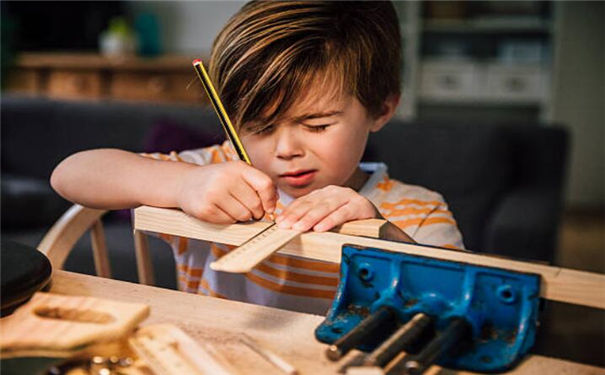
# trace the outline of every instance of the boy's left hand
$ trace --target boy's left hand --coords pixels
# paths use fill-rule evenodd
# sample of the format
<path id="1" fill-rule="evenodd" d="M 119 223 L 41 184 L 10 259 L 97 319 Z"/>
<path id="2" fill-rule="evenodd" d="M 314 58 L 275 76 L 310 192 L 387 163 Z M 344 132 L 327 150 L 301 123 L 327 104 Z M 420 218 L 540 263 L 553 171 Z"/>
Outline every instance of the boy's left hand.
<path id="1" fill-rule="evenodd" d="M 313 230 L 317 232 L 323 232 L 349 221 L 372 218 L 383 218 L 378 210 L 369 200 L 350 188 L 332 185 L 316 190 L 295 200 L 276 218 L 276 222 L 280 228 L 290 228 L 296 230 L 303 231 Z"/>

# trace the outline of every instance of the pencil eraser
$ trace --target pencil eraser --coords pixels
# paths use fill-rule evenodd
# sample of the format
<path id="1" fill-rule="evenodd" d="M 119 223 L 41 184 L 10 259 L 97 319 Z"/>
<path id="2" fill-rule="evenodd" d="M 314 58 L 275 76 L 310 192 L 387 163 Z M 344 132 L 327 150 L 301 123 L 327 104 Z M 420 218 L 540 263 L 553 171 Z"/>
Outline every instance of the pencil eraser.
<path id="1" fill-rule="evenodd" d="M 192 65 L 195 65 L 199 63 L 200 64 L 202 63 L 201 59 L 194 59 L 192 63 Z"/>

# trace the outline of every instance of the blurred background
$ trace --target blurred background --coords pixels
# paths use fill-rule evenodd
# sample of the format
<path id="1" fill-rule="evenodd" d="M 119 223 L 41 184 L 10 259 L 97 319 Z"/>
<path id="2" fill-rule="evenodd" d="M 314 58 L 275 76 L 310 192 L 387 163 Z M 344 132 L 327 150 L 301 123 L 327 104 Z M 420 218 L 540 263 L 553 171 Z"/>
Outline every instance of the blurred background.
<path id="1" fill-rule="evenodd" d="M 434 143 L 427 141 L 424 173 L 405 174 L 419 163 L 408 163 L 402 154 L 399 163 L 389 162 L 394 177 L 428 186 L 445 194 L 471 249 L 541 261 L 596 272 L 605 272 L 605 2 L 595 1 L 408 1 L 395 3 L 400 19 L 404 49 L 402 72 L 403 94 L 396 121 L 402 124 L 380 142 L 397 142 L 418 137 L 409 147 L 420 147 L 424 139 L 434 140 L 444 152 L 437 158 Z M 222 134 L 191 67 L 192 58 L 207 58 L 216 33 L 244 1 L 113 1 L 109 2 L 1 1 L 2 166 L 2 236 L 35 246 L 69 204 L 56 196 L 47 183 L 51 170 L 64 157 L 83 148 L 117 147 L 139 151 L 167 151 L 198 147 L 216 142 Z M 572 321 L 560 328 L 560 339 L 570 332 L 582 333 L 592 351 L 569 344 L 566 350 L 602 366 L 605 362 L 603 315 L 582 313 L 593 329 Z M 93 267 L 88 256 L 70 256 L 65 268 Z M 107 238 L 122 246 L 133 241 L 109 225 Z M 158 284 L 174 287 L 175 275 L 168 272 L 157 275 Z M 132 280 L 136 272 L 118 265 L 115 277 Z M 112 215 L 110 222 L 128 222 L 128 211 Z M 122 256 L 134 265 L 132 250 L 124 248 Z M 577 316 L 576 310 L 564 308 L 568 316 Z M 122 258 L 112 255 L 112 262 L 122 264 Z M 154 262 L 169 262 L 169 255 Z M 594 337 L 595 325 L 601 336 Z"/>

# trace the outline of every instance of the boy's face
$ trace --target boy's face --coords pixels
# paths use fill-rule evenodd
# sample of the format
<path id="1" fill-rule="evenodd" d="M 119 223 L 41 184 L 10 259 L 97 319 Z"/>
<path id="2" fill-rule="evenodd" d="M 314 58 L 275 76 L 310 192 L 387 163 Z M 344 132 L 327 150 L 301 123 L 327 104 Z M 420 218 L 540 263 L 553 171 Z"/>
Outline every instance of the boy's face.
<path id="1" fill-rule="evenodd" d="M 357 99 L 350 95 L 331 95 L 332 99 L 328 99 L 325 92 L 318 90 L 310 90 L 275 124 L 267 124 L 265 128 L 255 133 L 246 130 L 247 126 L 242 127 L 241 138 L 254 166 L 270 176 L 279 189 L 292 197 L 297 198 L 328 185 L 348 186 L 358 190 L 359 174 L 358 165 L 364 152 L 369 132 L 379 130 L 391 116 L 374 118 L 368 114 L 366 109 Z"/>

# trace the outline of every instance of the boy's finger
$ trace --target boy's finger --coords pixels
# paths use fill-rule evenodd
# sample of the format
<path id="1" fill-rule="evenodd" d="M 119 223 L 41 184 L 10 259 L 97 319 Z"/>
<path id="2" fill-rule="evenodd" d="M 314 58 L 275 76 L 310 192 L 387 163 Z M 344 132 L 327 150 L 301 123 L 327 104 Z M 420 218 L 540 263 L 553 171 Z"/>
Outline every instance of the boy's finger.
<path id="1" fill-rule="evenodd" d="M 314 205 L 313 201 L 306 198 L 299 198 L 290 204 L 278 218 L 276 222 L 280 228 L 288 229 L 309 211 L 313 209 Z"/>
<path id="2" fill-rule="evenodd" d="M 195 212 L 188 212 L 193 216 L 201 220 L 219 224 L 231 224 L 237 221 L 225 212 L 218 206 L 214 205 L 212 208 L 207 211 L 205 211 L 205 215 L 201 215 Z"/>
<path id="3" fill-rule="evenodd" d="M 318 223 L 330 215 L 334 212 L 339 210 L 341 207 L 347 203 L 347 201 L 341 201 L 337 202 L 333 201 L 325 201 L 314 207 L 310 210 L 293 225 L 291 229 L 302 231 L 307 231 L 314 227 Z"/>
<path id="4" fill-rule="evenodd" d="M 363 219 L 355 216 L 350 207 L 350 205 L 343 205 L 338 209 L 332 212 L 317 223 L 313 226 L 313 230 L 317 232 L 324 232 L 344 223 L 354 219 Z"/>
<path id="5" fill-rule="evenodd" d="M 252 212 L 234 196 L 231 195 L 217 206 L 236 221 L 249 221 L 252 217 Z"/>
<path id="6" fill-rule="evenodd" d="M 277 190 L 271 179 L 264 173 L 252 167 L 244 169 L 246 170 L 241 174 L 245 180 L 258 195 L 260 197 L 263 208 L 265 212 L 270 213 L 274 212 L 277 199 Z"/>
<path id="7" fill-rule="evenodd" d="M 263 217 L 265 212 L 260 198 L 256 191 L 253 190 L 249 184 L 245 183 L 241 183 L 231 187 L 231 194 L 243 205 L 250 211 L 255 219 L 259 219 Z"/>
<path id="8" fill-rule="evenodd" d="M 311 208 L 321 202 L 329 198 L 322 193 L 320 189 L 311 192 L 294 200 L 285 208 L 278 218 L 280 221 L 289 218 L 297 220 L 303 215 Z"/>

